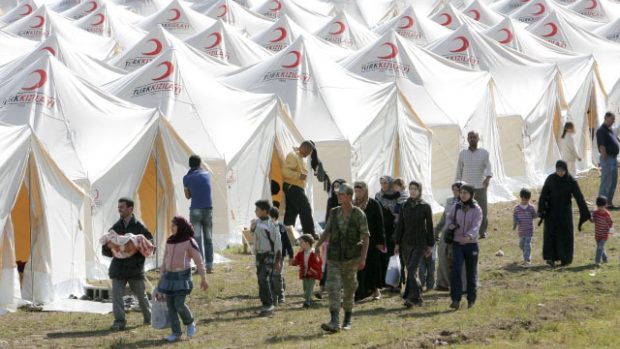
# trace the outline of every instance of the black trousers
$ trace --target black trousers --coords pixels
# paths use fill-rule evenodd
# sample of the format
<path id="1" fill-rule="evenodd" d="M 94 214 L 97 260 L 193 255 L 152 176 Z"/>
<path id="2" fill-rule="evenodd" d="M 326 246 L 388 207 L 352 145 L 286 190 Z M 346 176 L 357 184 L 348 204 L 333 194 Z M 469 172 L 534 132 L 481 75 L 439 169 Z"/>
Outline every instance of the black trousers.
<path id="1" fill-rule="evenodd" d="M 284 219 L 284 225 L 294 225 L 299 214 L 301 222 L 303 233 L 315 236 L 314 221 L 312 215 L 312 210 L 308 199 L 303 188 L 297 186 L 284 183 L 283 187 L 285 196 L 286 209 Z"/>

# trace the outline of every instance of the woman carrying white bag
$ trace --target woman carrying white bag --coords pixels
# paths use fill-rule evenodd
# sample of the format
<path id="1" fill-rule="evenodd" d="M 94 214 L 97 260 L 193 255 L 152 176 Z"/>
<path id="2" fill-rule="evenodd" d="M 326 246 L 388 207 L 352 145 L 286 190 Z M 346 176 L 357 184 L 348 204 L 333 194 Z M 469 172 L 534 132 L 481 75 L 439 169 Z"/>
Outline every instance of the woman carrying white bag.
<path id="1" fill-rule="evenodd" d="M 196 332 L 196 326 L 191 312 L 185 303 L 185 299 L 191 292 L 193 288 L 191 273 L 190 260 L 193 259 L 201 279 L 200 288 L 207 290 L 206 272 L 197 242 L 193 239 L 194 233 L 193 228 L 184 217 L 175 216 L 171 224 L 171 234 L 167 241 L 164 256 L 164 262 L 161 268 L 161 277 L 156 294 L 159 302 L 165 294 L 172 334 L 164 338 L 170 342 L 176 342 L 182 335 L 179 317 L 187 327 L 187 336 L 191 338 Z"/>

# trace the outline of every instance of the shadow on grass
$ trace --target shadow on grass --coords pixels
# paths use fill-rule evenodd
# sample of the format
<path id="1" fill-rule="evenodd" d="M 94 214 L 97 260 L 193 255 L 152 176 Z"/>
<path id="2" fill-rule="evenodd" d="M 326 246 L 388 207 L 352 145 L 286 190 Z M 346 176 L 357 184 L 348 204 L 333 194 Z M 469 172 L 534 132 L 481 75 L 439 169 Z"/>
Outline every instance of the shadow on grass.
<path id="1" fill-rule="evenodd" d="M 551 268 L 549 266 L 545 265 L 534 265 L 526 267 L 523 266 L 518 263 L 514 262 L 513 262 L 502 267 L 502 269 L 508 272 L 513 273 L 518 273 L 537 272 L 545 270 L 550 270 Z"/>
<path id="2" fill-rule="evenodd" d="M 103 336 L 108 335 L 114 333 L 120 333 L 120 332 L 107 329 L 103 329 L 101 330 L 80 331 L 64 332 L 59 332 L 47 333 L 47 337 L 51 339 L 70 338 L 82 338 Z M 126 327 L 125 331 L 131 330 L 136 328 L 139 326 L 135 326 L 131 327 Z"/>
<path id="3" fill-rule="evenodd" d="M 311 334 L 289 335 L 281 336 L 277 336 L 269 338 L 266 341 L 267 343 L 274 344 L 286 342 L 303 342 L 311 340 L 320 338 L 327 334 L 327 332 L 319 332 Z"/>
<path id="4" fill-rule="evenodd" d="M 214 312 L 211 314 L 218 315 L 224 315 L 232 313 L 238 313 L 236 314 L 243 313 L 252 312 L 256 312 L 262 308 L 262 306 L 254 306 L 252 307 L 245 307 L 233 308 Z"/>
<path id="5" fill-rule="evenodd" d="M 162 338 L 163 339 L 148 339 L 130 343 L 124 342 L 117 343 L 110 345 L 109 349 L 135 349 L 142 348 L 159 347 L 164 345 L 169 344 L 166 340 Z"/>
<path id="6" fill-rule="evenodd" d="M 232 296 L 220 297 L 215 297 L 215 299 L 222 300 L 234 300 L 232 301 L 241 300 L 251 300 L 258 299 L 259 297 L 255 295 L 230 295 Z"/>
<path id="7" fill-rule="evenodd" d="M 244 312 L 244 314 L 240 316 L 236 316 L 228 318 L 216 318 L 202 319 L 197 321 L 197 324 L 202 325 L 213 323 L 229 322 L 245 320 L 262 318 L 264 316 L 260 316 L 257 312 L 250 313 Z"/>
<path id="8" fill-rule="evenodd" d="M 408 312 L 399 316 L 402 318 L 428 318 L 444 314 L 452 313 L 455 311 L 450 309 L 446 309 L 444 310 L 438 310 L 427 312 L 417 312 L 414 310 L 408 310 Z"/>
<path id="9" fill-rule="evenodd" d="M 557 270 L 559 272 L 581 272 L 596 269 L 596 265 L 594 264 L 589 264 L 585 265 L 575 266 L 570 266 L 558 267 Z"/>

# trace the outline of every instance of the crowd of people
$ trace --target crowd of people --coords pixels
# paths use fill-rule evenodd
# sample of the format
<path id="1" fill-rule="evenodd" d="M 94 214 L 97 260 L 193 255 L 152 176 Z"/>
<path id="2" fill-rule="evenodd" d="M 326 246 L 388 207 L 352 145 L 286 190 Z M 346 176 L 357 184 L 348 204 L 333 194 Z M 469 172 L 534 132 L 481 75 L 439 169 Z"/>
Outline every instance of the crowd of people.
<path id="1" fill-rule="evenodd" d="M 451 197 L 446 200 L 441 218 L 435 226 L 430 205 L 422 199 L 423 188 L 420 182 L 385 176 L 380 178 L 381 190 L 371 197 L 366 182 L 358 181 L 351 183 L 339 178 L 330 183 L 317 156 L 314 142 L 306 141 L 287 155 L 282 173 L 286 208 L 283 224 L 279 222 L 279 209 L 269 200 L 258 200 L 255 204 L 256 217 L 250 224 L 253 240 L 252 252 L 255 257 L 258 292 L 262 306 L 260 315 L 270 315 L 285 299 L 286 284 L 282 273 L 286 256 L 290 265 L 298 267 L 304 293 L 303 307 L 313 307 L 313 297 L 322 298 L 327 292 L 330 319 L 320 327 L 331 333 L 351 329 L 354 304 L 365 299 L 381 299 L 381 290 L 401 293 L 406 308 L 423 306 L 423 292 L 433 289 L 450 292 L 450 308 L 458 310 L 465 292 L 468 308 L 475 307 L 478 279 L 479 240 L 488 237 L 487 192 L 493 174 L 488 151 L 478 147 L 479 135 L 472 131 L 467 136 L 469 147 L 460 152 Z M 582 160 L 571 137 L 576 128 L 570 122 L 565 125 L 559 144 L 564 160 L 557 161 L 555 171 L 545 180 L 536 209 L 530 202 L 533 194 L 526 187 L 519 192 L 519 201 L 513 211 L 513 229 L 517 231 L 525 267 L 532 262 L 532 242 L 536 218 L 543 227 L 542 257 L 549 266 L 572 264 L 574 244 L 572 202 L 574 197 L 579 210 L 579 229 L 588 221 L 594 222 L 596 245 L 595 264 L 607 263 L 605 242 L 614 228 L 609 211 L 618 209 L 612 203 L 617 181 L 617 156 L 620 150 L 618 138 L 612 129 L 616 116 L 607 112 L 603 123 L 596 133 L 601 169 L 601 181 L 595 211 L 590 212 L 575 178 L 575 162 Z M 186 197 L 191 200 L 189 221 L 180 215 L 172 220 L 161 269 L 161 278 L 155 293 L 157 299 L 166 299 L 172 332 L 166 339 L 173 342 L 182 336 L 181 320 L 186 327 L 186 334 L 190 337 L 196 333 L 195 322 L 185 300 L 193 289 L 190 259 L 195 262 L 203 290 L 208 288 L 206 274 L 213 272 L 212 211 L 210 174 L 202 169 L 200 156 L 192 155 L 189 160 L 190 170 L 183 179 Z M 113 258 L 108 272 L 113 284 L 114 330 L 123 330 L 126 324 L 122 296 L 127 283 L 137 297 L 146 325 L 151 322 L 150 304 L 146 296 L 144 281 L 145 253 L 117 255 L 113 242 L 105 242 L 102 253 Z M 328 181 L 329 195 L 323 232 L 317 236 L 310 203 L 304 189 L 309 176 L 304 160 L 312 155 L 313 168 L 322 181 Z M 128 234 L 141 235 L 152 242 L 151 232 L 133 215 L 133 200 L 122 197 L 118 203 L 120 218 L 110 230 L 121 236 Z M 390 256 L 398 256 L 402 269 L 400 284 L 387 286 L 385 280 Z M 299 216 L 303 232 L 299 242 L 300 250 L 295 254 L 286 227 L 294 224 Z M 321 290 L 313 295 L 317 280 Z M 341 307 L 345 311 L 342 325 L 340 321 Z"/>

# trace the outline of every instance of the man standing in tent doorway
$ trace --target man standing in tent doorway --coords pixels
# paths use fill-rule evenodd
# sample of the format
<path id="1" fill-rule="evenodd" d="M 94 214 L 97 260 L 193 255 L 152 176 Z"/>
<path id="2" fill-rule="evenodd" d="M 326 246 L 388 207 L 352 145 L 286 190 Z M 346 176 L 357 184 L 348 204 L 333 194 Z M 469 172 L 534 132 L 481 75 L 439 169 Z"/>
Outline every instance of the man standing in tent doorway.
<path id="1" fill-rule="evenodd" d="M 144 268 L 145 258 L 142 253 L 135 253 L 130 257 L 122 259 L 117 258 L 113 258 L 109 268 L 109 276 L 112 281 L 113 292 L 112 292 L 114 323 L 111 329 L 117 331 L 124 330 L 126 325 L 125 312 L 123 297 L 126 284 L 129 284 L 130 289 L 138 299 L 139 305 L 143 315 L 144 324 L 149 325 L 151 321 L 151 315 L 150 304 L 145 292 L 145 285 L 144 281 L 145 277 Z M 154 237 L 142 223 L 133 215 L 134 201 L 128 198 L 122 198 L 118 200 L 118 210 L 120 218 L 111 229 L 119 235 L 124 235 L 130 233 L 136 235 L 142 235 L 152 242 Z M 112 251 L 109 245 L 102 245 L 102 255 L 109 257 L 113 257 Z"/>
<path id="2" fill-rule="evenodd" d="M 314 143 L 305 139 L 298 148 L 290 152 L 286 157 L 283 169 L 283 185 L 286 207 L 285 206 L 284 226 L 294 225 L 299 214 L 301 222 L 303 233 L 312 235 L 316 239 L 314 224 L 311 207 L 304 190 L 308 174 L 306 167 L 305 158 L 312 154 L 315 149 Z"/>
<path id="3" fill-rule="evenodd" d="M 601 176 L 599 191 L 599 196 L 605 196 L 607 200 L 608 209 L 613 210 L 619 209 L 613 205 L 613 198 L 617 183 L 618 174 L 617 163 L 617 158 L 620 148 L 617 136 L 614 134 L 612 127 L 615 121 L 615 116 L 612 112 L 607 112 L 604 117 L 604 121 L 597 131 L 596 136 L 600 156 Z"/>
<path id="4" fill-rule="evenodd" d="M 474 197 L 481 208 L 483 212 L 483 220 L 479 230 L 479 237 L 484 239 L 487 235 L 488 220 L 487 217 L 487 189 L 493 174 L 488 151 L 478 147 L 479 135 L 476 131 L 469 131 L 468 138 L 469 148 L 461 151 L 459 155 L 456 174 L 455 182 L 459 181 L 463 181 L 475 188 Z"/>
<path id="5" fill-rule="evenodd" d="M 192 225 L 195 233 L 194 237 L 198 243 L 205 264 L 206 272 L 213 273 L 213 252 L 212 229 L 212 206 L 211 183 L 210 174 L 201 168 L 201 158 L 197 155 L 191 155 L 189 158 L 189 171 L 183 178 L 184 191 L 187 199 L 191 199 L 190 212 L 190 222 Z"/>

